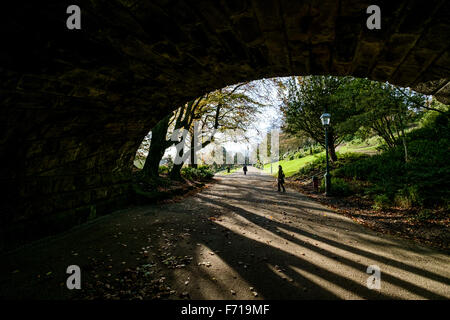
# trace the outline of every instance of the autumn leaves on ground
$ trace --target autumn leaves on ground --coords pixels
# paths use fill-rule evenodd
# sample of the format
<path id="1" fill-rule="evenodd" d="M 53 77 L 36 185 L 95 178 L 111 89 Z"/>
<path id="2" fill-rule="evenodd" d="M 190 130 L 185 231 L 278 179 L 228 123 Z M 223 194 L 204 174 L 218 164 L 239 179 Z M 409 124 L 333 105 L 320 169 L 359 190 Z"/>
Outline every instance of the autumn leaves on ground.
<path id="1" fill-rule="evenodd" d="M 99 219 L 92 223 L 21 249 L 5 257 L 1 267 L 1 297 L 48 299 L 317 299 L 449 299 L 450 274 L 448 267 L 450 259 L 446 253 L 408 241 L 374 232 L 288 188 L 286 194 L 276 192 L 275 178 L 251 167 L 246 177 L 239 171 L 229 175 L 216 176 L 214 183 L 209 184 L 198 193 L 177 201 L 130 208 Z M 73 264 L 81 266 L 83 289 L 70 291 L 66 287 L 66 267 Z M 381 268 L 382 281 L 380 291 L 367 288 L 367 268 L 372 264 Z"/>

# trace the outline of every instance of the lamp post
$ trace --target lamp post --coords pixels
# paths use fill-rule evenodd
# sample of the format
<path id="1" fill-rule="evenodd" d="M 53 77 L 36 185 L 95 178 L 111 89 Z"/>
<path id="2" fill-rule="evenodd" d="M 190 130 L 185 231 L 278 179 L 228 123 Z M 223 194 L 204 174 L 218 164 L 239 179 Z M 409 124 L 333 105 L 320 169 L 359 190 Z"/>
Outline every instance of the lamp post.
<path id="1" fill-rule="evenodd" d="M 330 196 L 331 181 L 331 177 L 329 171 L 328 147 L 328 129 L 330 122 L 331 115 L 330 114 L 326 112 L 322 114 L 320 118 L 323 125 L 325 129 L 325 139 L 326 159 L 326 172 L 324 176 L 325 180 L 325 192 L 326 196 Z"/>

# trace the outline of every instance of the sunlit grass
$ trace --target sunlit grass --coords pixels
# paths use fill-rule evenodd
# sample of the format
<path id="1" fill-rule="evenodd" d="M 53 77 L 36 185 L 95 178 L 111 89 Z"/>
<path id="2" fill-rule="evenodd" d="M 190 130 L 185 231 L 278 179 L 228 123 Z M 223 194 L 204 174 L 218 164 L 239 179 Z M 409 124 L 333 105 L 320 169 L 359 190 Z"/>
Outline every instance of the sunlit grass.
<path id="1" fill-rule="evenodd" d="M 373 153 L 377 152 L 377 146 L 366 146 L 350 145 L 346 145 L 341 147 L 338 149 L 339 154 L 340 153 L 358 152 L 362 153 Z"/>
<path id="2" fill-rule="evenodd" d="M 302 158 L 290 160 L 283 160 L 276 162 L 272 163 L 272 173 L 271 170 L 271 163 L 264 165 L 264 171 L 275 176 L 278 174 L 278 165 L 281 165 L 286 177 L 290 177 L 297 173 L 300 169 L 309 163 L 313 162 L 317 158 L 325 155 L 325 151 L 312 155 L 309 155 Z M 341 154 L 346 153 L 352 153 L 357 152 L 362 153 L 373 154 L 377 152 L 377 148 L 381 142 L 375 137 L 366 141 L 358 143 L 348 143 L 339 147 L 337 151 Z"/>
<path id="3" fill-rule="evenodd" d="M 316 154 L 303 157 L 304 158 L 289 160 L 283 160 L 276 162 L 272 163 L 272 175 L 278 175 L 278 165 L 281 165 L 286 177 L 289 177 L 293 175 L 298 172 L 298 170 L 307 164 L 313 161 L 320 156 L 325 154 L 325 152 L 321 152 Z M 264 171 L 270 174 L 271 172 L 271 164 L 266 164 L 264 167 Z"/>
<path id="4" fill-rule="evenodd" d="M 231 174 L 240 170 L 242 170 L 242 166 L 236 168 L 234 168 L 230 170 L 230 173 L 227 172 L 227 170 L 223 170 L 216 173 L 216 175 L 227 175 Z"/>
<path id="5" fill-rule="evenodd" d="M 344 144 L 346 145 L 339 146 L 337 151 L 340 153 L 357 152 L 362 153 L 373 154 L 378 152 L 377 148 L 379 147 L 381 143 L 380 138 L 376 136 L 369 139 L 365 141 L 360 142 L 354 141 Z"/>

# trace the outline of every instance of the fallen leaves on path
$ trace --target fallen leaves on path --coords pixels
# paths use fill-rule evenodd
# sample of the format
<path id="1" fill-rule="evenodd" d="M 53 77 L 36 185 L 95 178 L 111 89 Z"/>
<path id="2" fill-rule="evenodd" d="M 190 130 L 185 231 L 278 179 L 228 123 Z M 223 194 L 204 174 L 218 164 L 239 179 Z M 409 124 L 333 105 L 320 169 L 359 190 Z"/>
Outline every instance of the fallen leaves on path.
<path id="1" fill-rule="evenodd" d="M 299 181 L 290 181 L 286 184 L 305 195 L 309 198 L 331 208 L 340 214 L 347 216 L 357 223 L 376 231 L 385 234 L 389 234 L 412 240 L 446 250 L 450 250 L 450 233 L 448 232 L 450 225 L 450 217 L 444 212 L 437 212 L 434 214 L 435 218 L 424 221 L 419 221 L 414 218 L 418 213 L 412 209 L 392 208 L 384 210 L 376 210 L 372 208 L 372 201 L 356 195 L 345 197 L 327 197 L 322 194 L 314 192 L 310 183 L 306 183 Z"/>

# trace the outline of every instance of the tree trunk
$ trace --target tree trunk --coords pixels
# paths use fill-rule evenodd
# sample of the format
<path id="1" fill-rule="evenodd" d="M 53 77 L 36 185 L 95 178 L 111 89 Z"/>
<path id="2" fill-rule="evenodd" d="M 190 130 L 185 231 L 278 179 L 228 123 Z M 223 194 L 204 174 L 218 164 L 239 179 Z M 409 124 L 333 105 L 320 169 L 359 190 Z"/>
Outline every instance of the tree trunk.
<path id="1" fill-rule="evenodd" d="M 170 179 L 175 180 L 182 180 L 181 174 L 181 170 L 183 166 L 184 162 L 183 160 L 182 162 L 178 164 L 174 164 L 171 171 L 169 175 Z M 184 153 L 184 149 L 181 149 L 178 154 L 178 158 L 181 159 L 182 159 Z"/>
<path id="2" fill-rule="evenodd" d="M 406 141 L 405 137 L 403 135 L 402 139 L 404 150 L 405 159 L 405 163 L 408 162 L 408 153 Z"/>
<path id="3" fill-rule="evenodd" d="M 328 147 L 330 157 L 333 162 L 336 161 L 337 161 L 337 157 L 334 144 L 329 144 L 329 149 Z"/>
<path id="4" fill-rule="evenodd" d="M 406 140 L 405 135 L 403 122 L 402 121 L 400 122 L 401 128 L 401 137 L 404 149 L 405 163 L 409 162 L 408 161 L 408 153 Z"/>
<path id="5" fill-rule="evenodd" d="M 170 115 L 168 115 L 159 122 L 157 124 L 152 130 L 152 135 L 151 142 L 148 155 L 145 163 L 143 169 L 143 173 L 145 177 L 158 177 L 159 164 L 162 158 L 167 147 L 166 137 L 170 119 Z"/>
<path id="6" fill-rule="evenodd" d="M 335 149 L 335 146 L 334 131 L 332 127 L 327 130 L 328 134 L 328 149 L 329 155 L 332 161 L 337 161 L 337 157 Z"/>
<path id="7" fill-rule="evenodd" d="M 183 165 L 184 164 L 175 164 L 172 169 L 170 173 L 170 179 L 175 180 L 181 180 L 181 169 Z"/>

